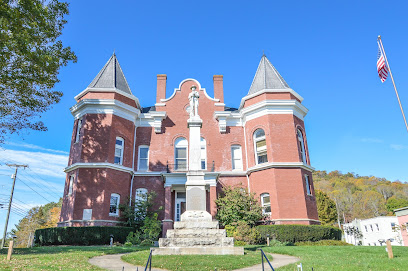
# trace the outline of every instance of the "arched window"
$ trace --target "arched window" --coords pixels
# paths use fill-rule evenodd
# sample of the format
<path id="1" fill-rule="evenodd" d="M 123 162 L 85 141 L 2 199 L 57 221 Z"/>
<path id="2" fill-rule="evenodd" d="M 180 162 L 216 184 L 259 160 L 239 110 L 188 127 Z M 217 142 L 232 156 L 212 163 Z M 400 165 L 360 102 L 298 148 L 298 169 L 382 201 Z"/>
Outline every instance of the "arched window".
<path id="1" fill-rule="evenodd" d="M 148 190 L 145 188 L 138 188 L 137 190 L 136 188 L 135 199 L 136 204 L 137 202 L 146 201 L 147 199 Z"/>
<path id="2" fill-rule="evenodd" d="M 109 215 L 112 216 L 117 216 L 119 215 L 119 211 L 120 195 L 112 192 L 110 200 L 110 204 Z"/>
<path id="3" fill-rule="evenodd" d="M 188 142 L 185 138 L 181 137 L 179 138 L 177 138 L 175 142 L 175 170 L 187 170 L 187 156 Z"/>
<path id="4" fill-rule="evenodd" d="M 138 161 L 138 170 L 141 171 L 147 171 L 149 168 L 149 146 L 143 145 L 144 146 L 139 146 Z"/>
<path id="5" fill-rule="evenodd" d="M 266 142 L 265 133 L 263 129 L 257 129 L 254 133 L 253 137 L 254 139 L 254 144 L 256 159 L 256 163 L 259 164 L 268 162 L 267 155 L 267 151 Z"/>
<path id="6" fill-rule="evenodd" d="M 205 170 L 207 167 L 207 158 L 206 145 L 206 141 L 202 136 L 201 138 L 201 142 L 200 140 L 201 148 L 201 169 Z"/>
<path id="7" fill-rule="evenodd" d="M 235 170 L 241 170 L 243 169 L 242 156 L 242 150 L 240 145 L 233 145 L 231 146 L 232 162 L 232 169 Z"/>
<path id="8" fill-rule="evenodd" d="M 297 132 L 297 136 L 299 143 L 300 152 L 302 161 L 303 163 L 307 163 L 306 159 L 306 155 L 305 148 L 304 140 L 302 132 L 298 129 Z"/>
<path id="9" fill-rule="evenodd" d="M 271 210 L 270 197 L 269 193 L 264 193 L 260 195 L 261 201 L 262 210 L 263 214 L 268 215 L 272 214 L 271 213 Z"/>
<path id="10" fill-rule="evenodd" d="M 116 137 L 115 149 L 115 153 L 114 162 L 116 164 L 122 165 L 123 161 L 123 157 L 124 143 L 124 139 L 120 137 Z"/>

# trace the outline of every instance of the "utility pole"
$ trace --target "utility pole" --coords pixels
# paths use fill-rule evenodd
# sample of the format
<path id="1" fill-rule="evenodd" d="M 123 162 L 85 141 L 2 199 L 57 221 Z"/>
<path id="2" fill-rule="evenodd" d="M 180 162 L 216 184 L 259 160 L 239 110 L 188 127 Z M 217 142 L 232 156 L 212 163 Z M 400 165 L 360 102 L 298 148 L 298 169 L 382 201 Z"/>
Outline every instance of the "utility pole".
<path id="1" fill-rule="evenodd" d="M 8 211 L 6 218 L 5 226 L 4 231 L 3 238 L 1 244 L 1 249 L 3 249 L 5 241 L 7 230 L 9 218 L 10 213 L 11 209 L 12 202 L 14 190 L 17 174 L 18 168 L 21 167 L 25 168 L 29 166 L 27 165 L 9 164 L 5 164 L 10 167 L 15 167 L 15 172 L 12 176 L 13 180 L 13 183 L 10 198 L 9 200 Z"/>

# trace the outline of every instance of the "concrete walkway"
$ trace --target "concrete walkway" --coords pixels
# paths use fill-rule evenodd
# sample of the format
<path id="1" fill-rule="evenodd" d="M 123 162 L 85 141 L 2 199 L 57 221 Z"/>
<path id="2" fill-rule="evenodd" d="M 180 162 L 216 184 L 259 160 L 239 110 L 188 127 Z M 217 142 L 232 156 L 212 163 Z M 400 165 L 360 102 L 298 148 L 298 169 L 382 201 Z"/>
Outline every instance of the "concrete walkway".
<path id="1" fill-rule="evenodd" d="M 106 270 L 119 271 L 125 270 L 126 271 L 130 271 L 130 270 L 134 271 L 138 268 L 139 271 L 143 271 L 145 267 L 143 266 L 136 266 L 125 262 L 121 260 L 121 256 L 126 254 L 112 254 L 110 255 L 106 255 L 95 257 L 89 259 L 89 263 L 90 263 Z M 286 255 L 276 254 L 272 254 L 268 253 L 268 255 L 272 255 L 273 259 L 271 263 L 274 269 L 282 266 L 300 261 L 300 259 L 296 257 Z M 262 270 L 262 265 L 260 264 L 249 267 L 235 270 L 236 271 L 251 271 Z M 164 269 L 152 268 L 152 271 L 165 271 Z M 265 263 L 265 268 L 267 271 L 269 267 L 267 263 Z"/>

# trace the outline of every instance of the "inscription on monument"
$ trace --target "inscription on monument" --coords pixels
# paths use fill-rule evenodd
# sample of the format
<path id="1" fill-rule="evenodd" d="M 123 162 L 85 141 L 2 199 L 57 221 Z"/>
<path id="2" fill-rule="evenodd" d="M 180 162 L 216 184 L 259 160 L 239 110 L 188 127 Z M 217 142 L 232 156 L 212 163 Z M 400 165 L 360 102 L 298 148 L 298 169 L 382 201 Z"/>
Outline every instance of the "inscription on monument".
<path id="1" fill-rule="evenodd" d="M 189 203 L 189 208 L 187 209 L 194 210 L 205 210 L 205 200 L 204 195 L 205 197 L 205 190 L 204 192 L 201 188 L 195 187 L 191 188 L 190 188 L 187 194 L 188 194 L 188 198 L 187 200 Z"/>

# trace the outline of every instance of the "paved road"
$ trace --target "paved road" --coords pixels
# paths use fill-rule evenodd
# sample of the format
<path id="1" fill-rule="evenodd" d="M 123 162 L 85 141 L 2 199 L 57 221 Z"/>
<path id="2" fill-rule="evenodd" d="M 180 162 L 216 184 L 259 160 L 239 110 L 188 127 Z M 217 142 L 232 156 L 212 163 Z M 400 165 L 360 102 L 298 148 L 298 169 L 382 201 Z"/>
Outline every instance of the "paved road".
<path id="1" fill-rule="evenodd" d="M 108 270 L 117 271 L 122 271 L 122 270 L 126 271 L 130 270 L 134 271 L 138 268 L 139 271 L 144 270 L 144 266 L 136 266 L 125 262 L 121 260 L 121 256 L 126 254 L 113 254 L 111 255 L 106 255 L 95 257 L 89 259 L 89 263 Z M 273 258 L 272 265 L 275 269 L 282 266 L 300 261 L 300 259 L 296 257 L 286 255 L 274 254 L 270 254 Z M 235 270 L 236 271 L 253 271 L 262 270 L 262 264 L 249 267 Z M 152 271 L 165 271 L 164 269 L 152 268 Z M 267 266 L 267 262 L 265 266 Z"/>

